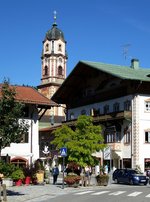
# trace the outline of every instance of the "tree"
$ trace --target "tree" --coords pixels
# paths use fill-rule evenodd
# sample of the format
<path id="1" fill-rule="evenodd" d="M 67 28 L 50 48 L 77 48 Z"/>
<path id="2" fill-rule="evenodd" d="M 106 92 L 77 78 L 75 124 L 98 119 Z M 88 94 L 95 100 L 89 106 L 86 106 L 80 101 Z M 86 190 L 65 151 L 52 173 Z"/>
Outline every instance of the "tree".
<path id="1" fill-rule="evenodd" d="M 21 103 L 16 101 L 15 98 L 16 94 L 15 89 L 14 87 L 10 86 L 8 81 L 4 80 L 4 82 L 0 88 L 0 157 L 1 155 L 1 149 L 5 148 L 6 146 L 10 146 L 10 143 L 18 143 L 21 141 L 23 134 L 27 133 L 28 131 L 29 126 L 27 122 L 26 123 L 24 119 L 19 119 L 22 118 L 24 115 L 24 110 L 23 112 L 24 104 Z"/>
<path id="2" fill-rule="evenodd" d="M 92 154 L 98 151 L 102 150 L 107 146 L 103 143 L 104 141 L 103 137 L 101 133 L 102 129 L 101 126 L 99 126 L 93 125 L 93 118 L 90 116 L 82 115 L 78 117 L 74 131 L 66 125 L 62 125 L 62 127 L 57 129 L 53 132 L 54 136 L 54 140 L 51 142 L 57 147 L 55 148 L 60 149 L 62 147 L 66 147 L 67 149 L 67 153 L 68 161 L 72 161 L 78 163 L 78 165 L 82 166 L 89 165 L 95 165 L 96 161 L 97 161 L 95 157 Z"/>

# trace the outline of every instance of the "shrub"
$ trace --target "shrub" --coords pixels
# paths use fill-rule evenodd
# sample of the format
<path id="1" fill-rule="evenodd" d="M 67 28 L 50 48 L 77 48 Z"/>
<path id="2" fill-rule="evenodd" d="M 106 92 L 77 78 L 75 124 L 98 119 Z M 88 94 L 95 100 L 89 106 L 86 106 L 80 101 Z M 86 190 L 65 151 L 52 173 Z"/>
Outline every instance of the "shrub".
<path id="1" fill-rule="evenodd" d="M 23 174 L 23 170 L 19 169 L 16 170 L 12 173 L 11 178 L 14 180 L 24 179 L 25 177 L 24 172 Z"/>
<path id="2" fill-rule="evenodd" d="M 12 172 L 16 170 L 16 169 L 15 165 L 10 163 L 6 163 L 1 161 L 0 164 L 0 173 L 4 175 L 4 179 L 5 178 L 11 177 Z"/>

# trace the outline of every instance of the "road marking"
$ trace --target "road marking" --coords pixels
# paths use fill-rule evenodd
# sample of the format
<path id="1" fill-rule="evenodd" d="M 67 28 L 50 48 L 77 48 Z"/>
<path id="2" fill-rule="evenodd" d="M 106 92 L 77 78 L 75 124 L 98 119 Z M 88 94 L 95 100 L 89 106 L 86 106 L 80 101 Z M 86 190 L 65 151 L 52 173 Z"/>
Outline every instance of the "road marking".
<path id="1" fill-rule="evenodd" d="M 90 195 L 99 195 L 110 192 L 111 191 L 103 191 L 99 192 L 93 193 Z"/>
<path id="2" fill-rule="evenodd" d="M 134 196 L 132 197 L 140 195 L 142 192 L 134 192 L 128 195 L 129 196 Z"/>
<path id="3" fill-rule="evenodd" d="M 144 197 L 150 197 L 150 194 L 149 194 Z"/>
<path id="4" fill-rule="evenodd" d="M 93 191 L 83 191 L 85 192 L 80 192 L 73 194 L 76 195 L 84 195 L 85 194 L 95 192 Z"/>
<path id="5" fill-rule="evenodd" d="M 125 193 L 127 191 L 119 191 L 111 193 L 108 195 L 119 195 Z"/>

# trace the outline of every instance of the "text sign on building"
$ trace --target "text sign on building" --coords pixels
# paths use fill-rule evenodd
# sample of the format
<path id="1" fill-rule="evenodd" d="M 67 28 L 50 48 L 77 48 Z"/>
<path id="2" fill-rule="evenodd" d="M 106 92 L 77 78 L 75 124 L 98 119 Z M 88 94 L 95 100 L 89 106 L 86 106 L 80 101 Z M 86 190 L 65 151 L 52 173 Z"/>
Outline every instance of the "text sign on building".
<path id="1" fill-rule="evenodd" d="M 64 147 L 60 149 L 60 155 L 63 156 L 67 156 L 67 148 Z"/>
<path id="2" fill-rule="evenodd" d="M 110 160 L 111 158 L 111 148 L 110 147 L 106 147 L 104 150 L 104 159 L 106 160 Z"/>

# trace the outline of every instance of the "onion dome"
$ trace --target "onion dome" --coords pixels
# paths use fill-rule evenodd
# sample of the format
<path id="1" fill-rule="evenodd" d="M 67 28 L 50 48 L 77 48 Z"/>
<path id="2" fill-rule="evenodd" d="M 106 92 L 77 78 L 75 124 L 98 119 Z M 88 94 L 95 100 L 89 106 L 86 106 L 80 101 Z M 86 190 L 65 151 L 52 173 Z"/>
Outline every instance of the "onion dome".
<path id="1" fill-rule="evenodd" d="M 57 28 L 56 17 L 56 11 L 54 14 L 54 21 L 53 25 L 51 29 L 47 31 L 45 38 L 46 41 L 46 39 L 51 41 L 52 40 L 59 40 L 60 39 L 65 42 L 64 36 L 63 32 L 59 29 Z"/>

